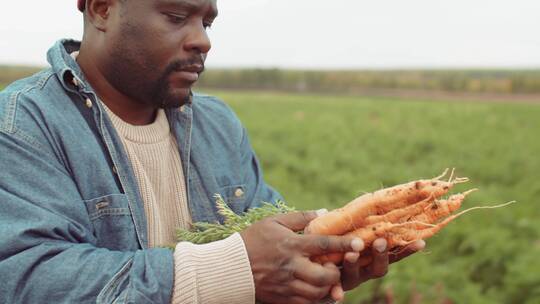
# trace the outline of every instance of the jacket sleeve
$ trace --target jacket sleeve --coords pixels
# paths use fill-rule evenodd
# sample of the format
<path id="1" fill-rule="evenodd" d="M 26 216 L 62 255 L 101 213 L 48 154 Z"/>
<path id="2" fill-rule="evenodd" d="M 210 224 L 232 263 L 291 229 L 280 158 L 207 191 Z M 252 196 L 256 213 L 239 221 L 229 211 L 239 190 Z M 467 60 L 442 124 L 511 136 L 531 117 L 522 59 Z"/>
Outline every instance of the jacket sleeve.
<path id="1" fill-rule="evenodd" d="M 0 303 L 168 303 L 172 292 L 173 272 L 173 257 L 170 249 L 158 249 L 127 251 L 115 251 L 98 247 L 87 211 L 76 184 L 69 173 L 48 147 L 19 130 L 0 128 L 0 281 Z"/>

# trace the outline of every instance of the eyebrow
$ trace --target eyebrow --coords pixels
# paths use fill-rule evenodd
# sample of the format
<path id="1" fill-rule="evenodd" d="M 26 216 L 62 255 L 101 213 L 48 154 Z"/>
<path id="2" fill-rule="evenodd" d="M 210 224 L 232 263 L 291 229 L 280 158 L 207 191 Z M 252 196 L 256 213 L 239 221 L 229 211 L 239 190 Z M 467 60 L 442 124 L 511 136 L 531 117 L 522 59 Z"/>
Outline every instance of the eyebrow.
<path id="1" fill-rule="evenodd" d="M 194 2 L 196 1 L 190 0 L 161 0 L 163 1 L 158 1 L 158 5 L 164 7 L 178 8 L 185 9 L 191 12 L 196 12 L 201 11 L 206 4 L 204 1 L 203 4 L 198 4 Z M 218 11 L 216 6 L 214 3 L 210 3 L 210 10 L 208 14 L 212 19 L 216 18 L 218 15 Z"/>

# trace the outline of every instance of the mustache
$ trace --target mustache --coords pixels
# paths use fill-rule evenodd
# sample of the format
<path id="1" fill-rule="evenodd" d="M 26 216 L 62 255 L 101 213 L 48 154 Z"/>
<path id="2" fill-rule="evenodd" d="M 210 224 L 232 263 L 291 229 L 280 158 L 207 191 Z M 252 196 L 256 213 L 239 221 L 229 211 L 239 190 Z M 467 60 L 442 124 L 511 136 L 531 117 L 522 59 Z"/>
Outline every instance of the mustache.
<path id="1" fill-rule="evenodd" d="M 200 73 L 202 73 L 205 69 L 205 65 L 202 56 L 196 57 L 198 56 L 194 56 L 194 57 L 174 61 L 167 66 L 165 73 L 165 75 L 167 75 L 171 73 L 176 72 L 182 71 L 189 67 L 196 65 L 201 66 L 202 68 Z"/>

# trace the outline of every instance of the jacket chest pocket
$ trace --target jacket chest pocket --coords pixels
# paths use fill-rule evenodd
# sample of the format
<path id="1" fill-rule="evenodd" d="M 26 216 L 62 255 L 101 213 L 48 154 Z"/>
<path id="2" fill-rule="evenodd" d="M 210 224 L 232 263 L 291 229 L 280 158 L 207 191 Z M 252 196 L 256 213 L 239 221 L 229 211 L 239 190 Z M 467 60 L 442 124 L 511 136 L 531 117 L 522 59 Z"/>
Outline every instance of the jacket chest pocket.
<path id="1" fill-rule="evenodd" d="M 133 220 L 127 197 L 123 194 L 113 194 L 85 201 L 86 208 L 94 229 L 94 234 L 98 240 L 96 246 L 113 250 L 134 250 L 138 248 L 137 238 Z"/>

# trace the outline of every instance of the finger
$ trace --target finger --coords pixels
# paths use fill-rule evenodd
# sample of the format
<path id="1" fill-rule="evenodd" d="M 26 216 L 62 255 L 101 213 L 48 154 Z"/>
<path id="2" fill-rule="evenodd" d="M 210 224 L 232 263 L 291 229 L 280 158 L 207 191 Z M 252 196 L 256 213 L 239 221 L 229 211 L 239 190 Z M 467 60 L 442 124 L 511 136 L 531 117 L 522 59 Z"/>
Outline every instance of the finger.
<path id="1" fill-rule="evenodd" d="M 327 213 L 328 213 L 328 210 L 325 208 L 321 209 L 320 209 L 316 211 L 317 217 L 318 217 Z M 304 234 L 310 234 L 310 225 L 307 225 L 304 230 Z"/>
<path id="2" fill-rule="evenodd" d="M 387 273 L 388 269 L 389 259 L 387 248 L 387 240 L 380 238 L 375 240 L 373 244 L 372 254 L 373 256 L 373 262 L 370 266 L 370 273 L 373 278 L 379 278 L 383 276 Z"/>
<path id="3" fill-rule="evenodd" d="M 365 267 L 369 266 L 372 262 L 373 261 L 372 250 L 365 250 L 360 253 L 360 256 L 357 263 L 359 266 L 360 267 Z"/>
<path id="4" fill-rule="evenodd" d="M 345 290 L 353 289 L 360 280 L 360 275 L 359 270 L 360 266 L 358 265 L 359 259 L 360 254 L 355 252 L 349 252 L 345 254 L 342 266 L 342 283 L 344 291 Z"/>
<path id="5" fill-rule="evenodd" d="M 360 256 L 360 253 L 356 252 L 347 252 L 344 256 L 344 265 L 355 265 L 357 262 Z"/>
<path id="6" fill-rule="evenodd" d="M 359 238 L 355 237 L 337 236 L 315 235 L 302 235 L 299 244 L 301 246 L 301 250 L 308 256 L 319 255 L 341 252 L 361 252 L 364 248 L 364 242 Z"/>
<path id="7" fill-rule="evenodd" d="M 311 262 L 308 257 L 300 259 L 296 259 L 293 273 L 294 277 L 307 283 L 312 285 L 321 287 L 334 285 L 340 282 L 340 277 L 341 275 L 339 270 L 334 264 L 334 267 L 324 266 L 317 263 Z"/>
<path id="8" fill-rule="evenodd" d="M 332 286 L 331 290 L 330 291 L 330 296 L 333 300 L 337 302 L 342 301 L 344 297 L 344 293 L 341 282 L 338 282 L 336 285 Z M 338 267 L 334 264 L 330 262 L 324 263 L 324 267 L 332 269 L 337 269 L 335 270 L 339 271 Z"/>
<path id="9" fill-rule="evenodd" d="M 291 291 L 295 294 L 290 295 L 297 295 L 307 299 L 314 300 L 318 300 L 322 299 L 328 295 L 330 291 L 330 285 L 326 286 L 315 286 L 305 282 L 301 280 L 296 279 L 289 284 Z"/>
<path id="10" fill-rule="evenodd" d="M 273 220 L 290 229 L 296 232 L 304 230 L 304 229 L 311 221 L 317 217 L 317 211 L 303 211 L 301 212 L 295 212 L 284 214 L 277 215 L 273 217 Z"/>
<path id="11" fill-rule="evenodd" d="M 344 293 L 343 289 L 341 285 L 337 285 L 332 287 L 331 294 L 332 299 L 338 302 L 342 301 L 344 298 Z"/>
<path id="12" fill-rule="evenodd" d="M 270 303 L 282 304 L 285 303 L 290 304 L 311 304 L 315 303 L 312 300 L 304 298 L 300 296 L 286 296 L 288 297 L 282 296 L 273 296 L 273 297 Z"/>
<path id="13" fill-rule="evenodd" d="M 367 255 L 369 256 L 361 256 L 358 261 L 359 268 L 360 267 L 365 267 L 372 263 L 373 262 L 373 258 L 372 255 Z"/>
<path id="14" fill-rule="evenodd" d="M 424 240 L 418 240 L 407 246 L 397 251 L 397 253 L 391 253 L 389 256 L 389 262 L 392 263 L 399 261 L 415 253 L 424 249 L 426 244 Z"/>

